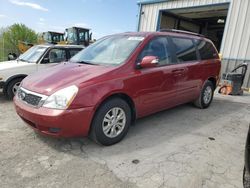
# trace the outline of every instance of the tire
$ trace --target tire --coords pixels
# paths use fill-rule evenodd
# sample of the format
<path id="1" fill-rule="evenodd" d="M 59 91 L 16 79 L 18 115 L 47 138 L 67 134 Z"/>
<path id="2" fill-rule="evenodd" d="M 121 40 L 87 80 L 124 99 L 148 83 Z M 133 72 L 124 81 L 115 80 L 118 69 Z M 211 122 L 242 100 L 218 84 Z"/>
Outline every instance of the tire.
<path id="1" fill-rule="evenodd" d="M 97 143 L 102 145 L 109 146 L 117 143 L 121 141 L 126 135 L 129 129 L 131 122 L 131 109 L 129 105 L 123 100 L 119 98 L 113 98 L 103 103 L 97 111 L 92 122 L 91 131 L 91 138 Z M 115 118 L 115 114 L 117 114 L 117 118 Z"/>
<path id="2" fill-rule="evenodd" d="M 204 84 L 200 94 L 199 98 L 194 101 L 194 105 L 199 108 L 201 109 L 205 109 L 209 107 L 213 99 L 214 93 L 214 86 L 212 82 L 208 80 L 204 83 Z"/>
<path id="3" fill-rule="evenodd" d="M 11 81 L 10 82 L 7 86 L 6 91 L 4 93 L 7 98 L 7 99 L 12 100 L 15 95 L 15 93 L 17 90 L 17 88 L 20 84 L 23 79 L 24 78 L 17 78 L 15 79 L 14 79 Z"/>
<path id="4" fill-rule="evenodd" d="M 243 187 L 246 188 L 250 188 L 250 175 L 247 171 L 246 173 L 246 169 L 244 167 L 243 176 Z"/>

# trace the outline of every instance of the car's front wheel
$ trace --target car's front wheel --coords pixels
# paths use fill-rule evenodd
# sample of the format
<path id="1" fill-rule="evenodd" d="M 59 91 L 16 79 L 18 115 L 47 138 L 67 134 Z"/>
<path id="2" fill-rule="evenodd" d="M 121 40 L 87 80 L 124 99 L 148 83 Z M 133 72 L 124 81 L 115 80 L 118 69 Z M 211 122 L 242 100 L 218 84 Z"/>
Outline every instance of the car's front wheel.
<path id="1" fill-rule="evenodd" d="M 5 93 L 6 97 L 11 100 L 15 95 L 23 79 L 24 78 L 17 78 L 15 79 L 14 79 L 11 81 L 10 82 L 7 86 Z"/>
<path id="2" fill-rule="evenodd" d="M 97 111 L 94 117 L 92 124 L 91 136 L 94 141 L 103 145 L 112 145 L 119 142 L 124 138 L 128 131 L 129 127 L 131 123 L 131 111 L 130 107 L 127 103 L 127 102 L 119 98 L 113 98 L 103 103 Z"/>

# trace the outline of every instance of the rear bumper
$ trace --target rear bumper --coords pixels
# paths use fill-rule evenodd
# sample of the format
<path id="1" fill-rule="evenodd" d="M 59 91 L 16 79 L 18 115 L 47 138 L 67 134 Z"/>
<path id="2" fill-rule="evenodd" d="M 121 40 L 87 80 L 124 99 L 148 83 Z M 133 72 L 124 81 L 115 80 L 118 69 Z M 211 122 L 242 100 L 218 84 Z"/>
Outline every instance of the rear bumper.
<path id="1" fill-rule="evenodd" d="M 42 107 L 37 109 L 27 105 L 20 101 L 15 97 L 14 100 L 15 108 L 17 113 L 25 123 L 29 125 L 32 129 L 45 135 L 56 137 L 75 137 L 86 136 L 88 135 L 92 117 L 92 113 L 93 109 L 92 107 L 77 109 L 67 110 L 60 110 L 44 108 Z"/>

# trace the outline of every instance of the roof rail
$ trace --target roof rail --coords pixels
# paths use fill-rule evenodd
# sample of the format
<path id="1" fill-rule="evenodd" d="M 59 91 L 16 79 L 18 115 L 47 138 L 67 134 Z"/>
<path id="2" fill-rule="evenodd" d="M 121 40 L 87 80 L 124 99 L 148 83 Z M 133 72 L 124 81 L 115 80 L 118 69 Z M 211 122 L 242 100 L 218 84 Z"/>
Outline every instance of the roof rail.
<path id="1" fill-rule="evenodd" d="M 170 29 L 160 29 L 159 32 L 168 32 L 179 33 L 193 35 L 202 37 L 206 37 L 204 35 L 197 33 L 186 31 L 182 30 Z"/>

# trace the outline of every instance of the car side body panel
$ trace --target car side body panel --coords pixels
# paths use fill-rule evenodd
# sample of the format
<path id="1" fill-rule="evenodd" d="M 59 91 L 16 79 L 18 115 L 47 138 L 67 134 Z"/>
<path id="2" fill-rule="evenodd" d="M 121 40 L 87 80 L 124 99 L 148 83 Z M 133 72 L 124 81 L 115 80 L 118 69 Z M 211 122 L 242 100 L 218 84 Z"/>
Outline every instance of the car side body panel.
<path id="1" fill-rule="evenodd" d="M 5 82 L 10 78 L 16 75 L 28 75 L 36 71 L 37 71 L 37 65 L 36 63 L 18 62 L 14 61 L 10 63 L 4 63 L 6 62 L 0 63 L 0 74 L 3 79 L 4 83 Z M 6 67 L 8 68 L 6 71 Z M 2 67 L 1 65 L 2 63 Z"/>

